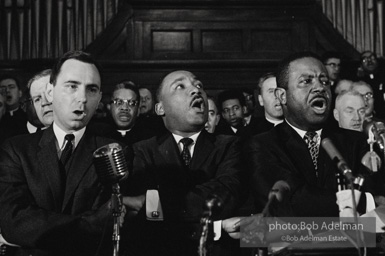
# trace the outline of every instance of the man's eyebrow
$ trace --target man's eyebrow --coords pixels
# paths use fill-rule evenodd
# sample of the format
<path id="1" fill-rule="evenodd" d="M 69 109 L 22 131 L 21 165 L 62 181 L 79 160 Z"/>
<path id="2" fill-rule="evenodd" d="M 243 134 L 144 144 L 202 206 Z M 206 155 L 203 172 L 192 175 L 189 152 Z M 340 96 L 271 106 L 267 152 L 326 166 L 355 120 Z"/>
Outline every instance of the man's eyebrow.
<path id="1" fill-rule="evenodd" d="M 180 82 L 186 79 L 184 78 L 186 77 L 181 77 L 179 78 L 178 78 L 171 82 L 170 86 L 178 82 Z"/>
<path id="2" fill-rule="evenodd" d="M 99 88 L 101 87 L 97 84 L 87 84 L 86 87 L 95 87 Z"/>
<path id="3" fill-rule="evenodd" d="M 68 80 L 64 82 L 67 83 L 78 84 L 82 84 L 78 81 L 74 80 Z"/>

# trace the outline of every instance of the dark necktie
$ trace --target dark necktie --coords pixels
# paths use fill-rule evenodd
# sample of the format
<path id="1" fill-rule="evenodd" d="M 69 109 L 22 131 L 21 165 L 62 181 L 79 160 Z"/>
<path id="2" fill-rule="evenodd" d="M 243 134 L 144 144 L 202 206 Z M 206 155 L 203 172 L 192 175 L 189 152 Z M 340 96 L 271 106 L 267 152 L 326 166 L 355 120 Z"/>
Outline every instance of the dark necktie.
<path id="1" fill-rule="evenodd" d="M 188 147 L 190 145 L 193 143 L 193 140 L 189 138 L 184 138 L 179 141 L 183 144 L 183 149 L 181 154 L 183 162 L 186 165 L 184 166 L 189 166 L 191 159 L 191 155 L 189 150 Z"/>
<path id="2" fill-rule="evenodd" d="M 312 160 L 315 168 L 317 171 L 317 161 L 319 152 L 319 148 L 317 145 L 317 140 L 318 136 L 316 132 L 306 132 L 304 139 L 308 146 L 309 151 L 311 155 Z"/>
<path id="3" fill-rule="evenodd" d="M 63 165 L 64 166 L 65 166 L 69 159 L 72 153 L 73 145 L 72 146 L 72 141 L 73 141 L 75 136 L 72 134 L 67 134 L 65 137 L 66 144 L 64 149 L 63 150 L 61 154 L 60 160 Z"/>

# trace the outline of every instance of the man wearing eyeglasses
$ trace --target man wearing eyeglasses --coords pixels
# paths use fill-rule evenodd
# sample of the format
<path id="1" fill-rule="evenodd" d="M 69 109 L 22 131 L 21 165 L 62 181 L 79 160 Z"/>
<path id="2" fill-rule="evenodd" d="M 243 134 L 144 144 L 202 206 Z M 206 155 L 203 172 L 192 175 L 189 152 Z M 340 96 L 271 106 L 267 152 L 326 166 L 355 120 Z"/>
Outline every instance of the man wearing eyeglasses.
<path id="1" fill-rule="evenodd" d="M 341 61 L 341 57 L 339 53 L 337 52 L 327 52 L 322 56 L 322 60 L 327 70 L 328 75 L 330 80 L 331 86 L 333 86 L 339 81 L 340 77 Z"/>
<path id="2" fill-rule="evenodd" d="M 376 54 L 370 51 L 365 51 L 361 54 L 360 65 L 357 74 L 357 80 L 361 80 L 369 84 L 372 88 L 373 92 L 374 106 L 374 110 L 378 118 L 385 119 L 385 71 L 384 73 L 385 64 L 381 60 L 377 58 Z"/>
<path id="3" fill-rule="evenodd" d="M 370 85 L 367 83 L 363 81 L 356 81 L 358 82 L 353 82 L 352 86 L 352 90 L 356 91 L 361 94 L 361 95 L 364 99 L 366 105 L 365 114 L 365 121 L 367 122 L 371 122 L 378 118 L 375 117 L 374 106 L 374 102 L 373 91 Z"/>
<path id="4" fill-rule="evenodd" d="M 152 137 L 153 133 L 145 127 L 141 127 L 137 126 L 137 121 L 139 109 L 140 101 L 140 96 L 138 88 L 133 82 L 129 81 L 124 81 L 115 85 L 112 95 L 112 100 L 110 106 L 110 111 L 112 119 L 111 123 L 115 129 L 107 136 L 129 145 L 142 140 Z"/>

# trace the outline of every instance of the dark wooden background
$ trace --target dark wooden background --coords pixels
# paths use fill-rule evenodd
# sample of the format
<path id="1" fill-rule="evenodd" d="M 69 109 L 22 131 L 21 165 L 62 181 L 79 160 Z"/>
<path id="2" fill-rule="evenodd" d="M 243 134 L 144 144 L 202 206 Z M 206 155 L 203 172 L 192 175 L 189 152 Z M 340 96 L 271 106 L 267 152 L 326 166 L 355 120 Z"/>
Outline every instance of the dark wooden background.
<path id="1" fill-rule="evenodd" d="M 217 1 L 203 0 L 190 1 L 174 0 L 139 0 L 137 1 L 121 1 L 118 13 L 107 27 L 85 50 L 93 54 L 101 63 L 104 69 L 103 90 L 108 93 L 112 85 L 124 79 L 128 79 L 138 84 L 154 89 L 163 75 L 172 70 L 183 69 L 191 71 L 199 77 L 208 91 L 214 92 L 228 88 L 244 87 L 255 88 L 258 78 L 265 72 L 274 71 L 278 61 L 292 52 L 306 50 L 321 54 L 328 50 L 335 50 L 342 53 L 348 68 L 354 68 L 359 53 L 350 45 L 333 29 L 332 25 L 322 13 L 318 1 L 312 0 L 256 0 L 252 1 L 232 0 Z M 51 66 L 54 60 L 50 59 L 29 59 L 21 61 L 0 60 L 0 73 L 13 73 L 20 77 L 23 84 L 37 71 Z"/>

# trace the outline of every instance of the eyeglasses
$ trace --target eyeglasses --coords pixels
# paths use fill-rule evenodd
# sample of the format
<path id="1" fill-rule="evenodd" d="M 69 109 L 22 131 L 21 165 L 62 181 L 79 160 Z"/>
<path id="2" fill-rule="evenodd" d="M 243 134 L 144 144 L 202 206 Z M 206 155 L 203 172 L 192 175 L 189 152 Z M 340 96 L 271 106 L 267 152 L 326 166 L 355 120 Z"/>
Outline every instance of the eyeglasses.
<path id="1" fill-rule="evenodd" d="M 329 66 L 334 69 L 336 68 L 340 68 L 341 65 L 336 63 L 328 63 L 323 65 L 328 66 Z"/>
<path id="2" fill-rule="evenodd" d="M 369 92 L 365 94 L 361 94 L 364 98 L 365 100 L 369 100 L 373 98 L 373 93 L 371 92 Z"/>
<path id="3" fill-rule="evenodd" d="M 129 106 L 128 107 L 132 108 L 138 105 L 138 101 L 134 100 L 128 100 L 124 99 L 126 100 L 120 99 L 114 99 L 112 102 L 115 106 L 120 107 L 122 107 L 125 103 Z"/>
<path id="4" fill-rule="evenodd" d="M 246 95 L 245 98 L 245 100 L 250 101 L 248 100 L 252 100 L 253 96 L 254 95 Z"/>
<path id="5" fill-rule="evenodd" d="M 362 60 L 360 60 L 364 63 L 365 63 L 369 61 L 375 61 L 376 59 L 377 58 L 373 55 L 368 56 L 362 57 Z"/>

